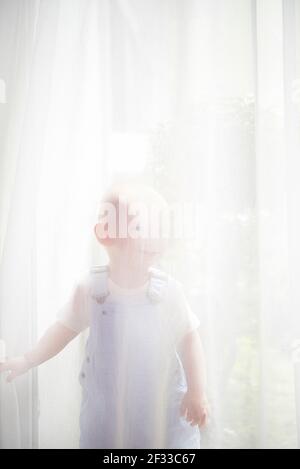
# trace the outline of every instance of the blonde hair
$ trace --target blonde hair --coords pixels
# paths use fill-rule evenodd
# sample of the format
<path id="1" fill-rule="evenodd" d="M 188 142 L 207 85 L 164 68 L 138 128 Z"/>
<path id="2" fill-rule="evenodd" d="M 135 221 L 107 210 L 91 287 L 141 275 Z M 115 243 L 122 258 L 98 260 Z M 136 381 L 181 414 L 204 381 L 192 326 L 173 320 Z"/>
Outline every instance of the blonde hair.
<path id="1" fill-rule="evenodd" d="M 151 186 L 146 184 L 129 182 L 130 183 L 117 183 L 112 185 L 102 196 L 101 203 L 109 203 L 113 204 L 118 212 L 121 204 L 124 203 L 124 205 L 128 207 L 132 203 L 144 203 L 146 206 L 154 204 L 158 207 L 163 210 L 168 208 L 168 204 L 164 197 L 157 191 Z"/>

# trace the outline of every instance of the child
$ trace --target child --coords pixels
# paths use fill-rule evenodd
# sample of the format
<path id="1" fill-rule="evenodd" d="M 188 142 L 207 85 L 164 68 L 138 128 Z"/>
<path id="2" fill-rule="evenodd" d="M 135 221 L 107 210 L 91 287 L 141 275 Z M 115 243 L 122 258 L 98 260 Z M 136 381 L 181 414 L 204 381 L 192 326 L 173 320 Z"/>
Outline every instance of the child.
<path id="1" fill-rule="evenodd" d="M 200 428 L 208 422 L 208 407 L 205 395 L 205 378 L 202 346 L 198 332 L 199 321 L 187 304 L 181 285 L 173 278 L 153 266 L 163 254 L 166 246 L 166 238 L 161 235 L 161 231 L 154 233 L 154 214 L 166 213 L 167 206 L 162 197 L 151 188 L 135 185 L 124 185 L 113 188 L 103 200 L 101 216 L 94 229 L 97 240 L 105 247 L 109 260 L 108 266 L 94 267 L 78 284 L 68 302 L 59 312 L 57 320 L 46 332 L 35 347 L 22 357 L 9 360 L 0 367 L 0 371 L 9 370 L 8 381 L 51 358 L 61 351 L 75 336 L 88 327 L 90 331 L 86 346 L 86 354 L 80 375 L 82 394 L 80 421 L 80 448 L 200 448 Z"/>

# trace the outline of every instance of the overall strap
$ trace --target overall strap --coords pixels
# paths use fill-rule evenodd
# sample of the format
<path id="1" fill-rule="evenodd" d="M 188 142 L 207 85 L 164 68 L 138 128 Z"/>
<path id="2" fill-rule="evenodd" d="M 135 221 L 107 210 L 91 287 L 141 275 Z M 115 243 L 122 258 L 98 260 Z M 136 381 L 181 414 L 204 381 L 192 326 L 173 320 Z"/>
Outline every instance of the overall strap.
<path id="1" fill-rule="evenodd" d="M 93 266 L 90 270 L 90 293 L 91 297 L 101 304 L 104 303 L 109 294 L 108 283 L 108 266 L 102 266 Z"/>
<path id="2" fill-rule="evenodd" d="M 101 304 L 105 302 L 110 293 L 108 285 L 108 278 L 109 268 L 106 264 L 105 266 L 93 266 L 90 270 L 90 294 L 92 298 Z M 149 270 L 149 284 L 147 293 L 148 297 L 152 303 L 158 303 L 164 300 L 166 296 L 168 288 L 169 282 L 169 276 L 164 272 L 157 268 L 151 267 Z"/>
<path id="3" fill-rule="evenodd" d="M 152 303 L 158 303 L 162 301 L 166 298 L 169 282 L 169 275 L 157 268 L 151 267 L 149 270 L 150 278 L 149 282 L 148 295 L 149 298 Z"/>

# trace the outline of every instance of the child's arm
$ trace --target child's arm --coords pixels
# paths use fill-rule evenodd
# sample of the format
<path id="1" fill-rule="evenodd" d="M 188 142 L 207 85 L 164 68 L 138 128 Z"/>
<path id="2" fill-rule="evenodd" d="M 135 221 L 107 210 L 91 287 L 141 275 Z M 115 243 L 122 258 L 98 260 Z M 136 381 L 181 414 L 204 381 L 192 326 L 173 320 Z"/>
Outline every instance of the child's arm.
<path id="1" fill-rule="evenodd" d="M 198 330 L 193 330 L 185 335 L 178 349 L 185 372 L 188 388 L 181 405 L 181 415 L 186 416 L 187 420 L 193 425 L 203 426 L 207 423 L 209 410 L 206 395 L 206 374 L 203 348 Z"/>
<path id="2" fill-rule="evenodd" d="M 22 356 L 11 359 L 0 365 L 0 372 L 7 371 L 11 371 L 6 381 L 10 382 L 15 378 L 20 375 L 48 360 L 57 354 L 73 339 L 78 335 L 78 333 L 68 328 L 58 321 L 49 327 L 33 349 L 26 353 Z"/>

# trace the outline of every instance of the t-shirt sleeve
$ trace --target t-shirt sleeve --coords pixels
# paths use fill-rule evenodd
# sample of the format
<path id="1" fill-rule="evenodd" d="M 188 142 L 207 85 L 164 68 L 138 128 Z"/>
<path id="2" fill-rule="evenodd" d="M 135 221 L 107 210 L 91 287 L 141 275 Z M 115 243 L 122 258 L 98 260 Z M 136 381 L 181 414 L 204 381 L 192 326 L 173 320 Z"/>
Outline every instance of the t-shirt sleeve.
<path id="1" fill-rule="evenodd" d="M 170 312 L 171 328 L 173 332 L 174 336 L 175 343 L 179 343 L 184 337 L 188 333 L 192 331 L 197 329 L 200 325 L 200 320 L 191 308 L 185 294 L 184 289 L 181 283 L 177 281 L 173 280 L 172 285 L 169 291 L 170 299 L 169 298 Z"/>
<path id="2" fill-rule="evenodd" d="M 67 327 L 75 332 L 79 333 L 85 329 L 89 326 L 90 319 L 90 315 L 87 298 L 88 298 L 88 285 L 85 277 L 75 284 L 73 288 L 69 298 L 65 304 L 58 310 L 56 317 L 58 321 Z"/>

